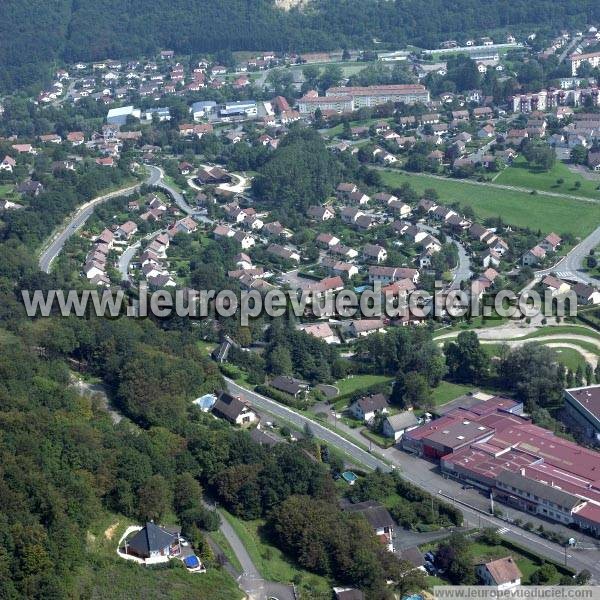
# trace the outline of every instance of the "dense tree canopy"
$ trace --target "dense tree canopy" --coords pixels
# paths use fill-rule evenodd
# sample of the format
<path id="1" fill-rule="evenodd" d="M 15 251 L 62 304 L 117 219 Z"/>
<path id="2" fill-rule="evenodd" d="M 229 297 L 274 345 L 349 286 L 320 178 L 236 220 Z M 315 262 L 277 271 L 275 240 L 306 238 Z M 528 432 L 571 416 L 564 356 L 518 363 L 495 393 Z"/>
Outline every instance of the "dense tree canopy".
<path id="1" fill-rule="evenodd" d="M 537 4 L 521 0 L 509 3 L 494 0 L 482 10 L 479 0 L 459 0 L 451 3 L 433 0 L 425 4 L 419 0 L 338 0 L 312 0 L 310 9 L 285 11 L 275 8 L 273 0 L 175 0 L 153 0 L 124 3 L 120 0 L 50 0 L 41 4 L 32 0 L 6 0 L 0 4 L 0 48 L 3 58 L 0 74 L 0 89 L 31 85 L 48 76 L 55 62 L 135 57 L 156 52 L 160 48 L 171 48 L 181 53 L 218 53 L 223 63 L 231 59 L 231 51 L 246 50 L 306 51 L 350 47 L 371 48 L 374 38 L 394 47 L 407 43 L 433 48 L 444 39 L 474 37 L 490 30 L 510 30 L 514 33 L 530 33 L 531 29 L 542 27 L 551 30 L 583 26 L 600 18 L 600 6 L 593 0 L 553 0 L 551 10 L 540 10 Z"/>

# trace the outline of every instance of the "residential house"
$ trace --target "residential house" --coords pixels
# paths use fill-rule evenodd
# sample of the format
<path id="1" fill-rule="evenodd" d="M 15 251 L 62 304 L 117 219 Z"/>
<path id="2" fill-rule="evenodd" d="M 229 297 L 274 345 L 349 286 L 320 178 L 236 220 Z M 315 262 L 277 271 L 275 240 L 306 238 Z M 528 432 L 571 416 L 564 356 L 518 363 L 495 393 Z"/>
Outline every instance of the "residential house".
<path id="1" fill-rule="evenodd" d="M 151 522 L 147 522 L 134 536 L 124 541 L 124 546 L 118 550 L 120 554 L 137 558 L 146 565 L 158 564 L 168 562 L 170 558 L 181 554 L 181 544 L 179 531 L 174 529 L 161 527 Z"/>
<path id="2" fill-rule="evenodd" d="M 115 237 L 122 239 L 130 239 L 137 232 L 138 228 L 136 223 L 132 221 L 127 221 L 118 227 L 115 233 Z"/>
<path id="3" fill-rule="evenodd" d="M 384 323 L 382 319 L 356 319 L 351 321 L 348 331 L 353 337 L 364 337 L 373 333 L 381 332 L 385 332 Z"/>
<path id="4" fill-rule="evenodd" d="M 369 283 L 379 283 L 383 285 L 387 285 L 393 282 L 405 279 L 410 279 L 413 283 L 417 283 L 419 279 L 419 274 L 418 270 L 411 268 L 401 267 L 369 266 Z"/>
<path id="5" fill-rule="evenodd" d="M 342 244 L 337 244 L 330 247 L 330 252 L 333 254 L 344 257 L 348 259 L 353 259 L 358 256 L 358 252 L 352 248 L 349 247 Z"/>
<path id="6" fill-rule="evenodd" d="M 577 296 L 578 304 L 586 305 L 591 304 L 595 305 L 600 303 L 600 291 L 592 286 L 582 283 L 578 283 L 572 288 Z"/>
<path id="7" fill-rule="evenodd" d="M 304 332 L 329 344 L 335 343 L 339 343 L 339 339 L 333 331 L 328 323 L 316 323 L 303 327 Z"/>
<path id="8" fill-rule="evenodd" d="M 326 206 L 321 206 L 316 205 L 309 207 L 307 213 L 309 217 L 318 221 L 326 221 L 331 219 L 335 217 L 335 212 L 333 208 Z"/>
<path id="9" fill-rule="evenodd" d="M 395 196 L 386 192 L 379 192 L 373 196 L 373 200 L 374 200 L 379 203 L 386 205 L 390 204 L 390 202 L 398 200 L 399 199 Z"/>
<path id="10" fill-rule="evenodd" d="M 343 182 L 337 185 L 336 192 L 337 196 L 341 198 L 347 198 L 349 194 L 357 192 L 359 188 L 355 184 Z"/>
<path id="11" fill-rule="evenodd" d="M 369 196 L 359 191 L 355 191 L 350 193 L 346 196 L 349 201 L 355 204 L 359 205 L 363 205 L 368 203 L 370 199 Z"/>
<path id="12" fill-rule="evenodd" d="M 246 427 L 258 421 L 258 417 L 247 402 L 243 401 L 240 396 L 234 396 L 226 392 L 220 392 L 213 407 L 213 414 L 230 422 L 235 425 Z"/>
<path id="13" fill-rule="evenodd" d="M 378 263 L 384 262 L 387 258 L 387 250 L 383 247 L 379 245 L 373 244 L 366 244 L 363 250 L 363 256 L 364 260 L 369 261 L 374 261 Z"/>
<path id="14" fill-rule="evenodd" d="M 230 227 L 226 225 L 217 225 L 213 231 L 213 236 L 217 239 L 222 239 L 232 237 L 235 235 L 235 231 Z"/>
<path id="15" fill-rule="evenodd" d="M 496 267 L 500 266 L 501 255 L 492 249 L 488 248 L 488 249 L 484 251 L 481 257 L 483 267 L 486 268 L 491 266 Z"/>
<path id="16" fill-rule="evenodd" d="M 367 423 L 371 422 L 378 414 L 384 415 L 389 413 L 389 403 L 383 394 L 379 393 L 380 394 L 373 394 L 360 398 L 352 403 L 349 408 L 349 412 L 354 418 Z"/>
<path id="17" fill-rule="evenodd" d="M 335 275 L 345 276 L 349 279 L 359 274 L 359 268 L 355 265 L 350 263 L 339 261 L 335 261 L 331 268 L 332 273 Z"/>
<path id="18" fill-rule="evenodd" d="M 546 252 L 556 252 L 562 241 L 562 239 L 556 233 L 552 232 L 545 237 L 538 245 L 543 248 Z"/>
<path id="19" fill-rule="evenodd" d="M 267 252 L 284 260 L 299 262 L 300 260 L 300 255 L 296 251 L 288 249 L 278 244 L 270 244 L 267 248 Z"/>
<path id="20" fill-rule="evenodd" d="M 592 170 L 596 171 L 600 171 L 600 151 L 590 151 L 588 154 L 587 163 L 588 167 Z"/>
<path id="21" fill-rule="evenodd" d="M 408 218 L 412 213 L 412 208 L 407 204 L 398 199 L 394 199 L 388 203 L 388 207 L 391 209 L 403 219 Z"/>
<path id="22" fill-rule="evenodd" d="M 362 230 L 367 230 L 373 227 L 376 223 L 375 218 L 370 215 L 362 214 L 357 217 L 354 223 L 356 227 Z"/>
<path id="23" fill-rule="evenodd" d="M 289 376 L 282 376 L 284 375 L 273 378 L 269 383 L 270 387 L 293 397 L 296 399 L 303 398 L 308 394 L 309 386 L 307 383 Z"/>
<path id="24" fill-rule="evenodd" d="M 529 250 L 523 255 L 522 260 L 522 264 L 525 266 L 529 266 L 536 265 L 546 257 L 546 251 L 541 246 L 537 245 L 535 247 Z"/>
<path id="25" fill-rule="evenodd" d="M 16 160 L 14 160 L 11 156 L 7 155 L 6 155 L 0 164 L 0 170 L 7 171 L 12 173 L 13 169 L 16 165 Z"/>
<path id="26" fill-rule="evenodd" d="M 345 508 L 346 511 L 362 515 L 371 526 L 375 534 L 384 545 L 390 552 L 394 552 L 394 543 L 393 536 L 395 524 L 391 516 L 386 508 L 378 502 L 373 500 L 366 501 L 350 505 Z"/>
<path id="27" fill-rule="evenodd" d="M 406 411 L 393 415 L 387 415 L 383 421 L 382 428 L 383 435 L 397 441 L 404 435 L 404 432 L 415 428 L 418 426 L 419 422 L 413 411 Z"/>
<path id="28" fill-rule="evenodd" d="M 352 207 L 344 207 L 341 212 L 341 218 L 344 223 L 351 224 L 355 223 L 358 217 L 365 215 L 360 209 Z"/>
<path id="29" fill-rule="evenodd" d="M 478 138 L 482 139 L 489 138 L 493 137 L 495 134 L 495 130 L 494 126 L 490 123 L 489 123 L 485 125 L 477 132 L 477 134 Z"/>
<path id="30" fill-rule="evenodd" d="M 264 225 L 263 230 L 266 235 L 270 237 L 278 237 L 282 236 L 291 237 L 285 233 L 287 230 L 283 227 L 279 221 L 268 223 Z"/>
<path id="31" fill-rule="evenodd" d="M 336 245 L 340 243 L 340 239 L 331 234 L 327 233 L 322 233 L 317 236 L 316 240 L 316 244 L 321 247 L 326 249 Z"/>
<path id="32" fill-rule="evenodd" d="M 550 291 L 553 296 L 557 296 L 567 292 L 571 289 L 571 286 L 566 282 L 551 275 L 548 275 L 543 278 L 541 283 L 543 287 Z"/>
<path id="33" fill-rule="evenodd" d="M 255 245 L 255 241 L 254 237 L 250 234 L 246 232 L 242 231 L 236 231 L 233 236 L 233 239 L 237 241 L 240 245 L 243 250 L 247 250 Z"/>
<path id="34" fill-rule="evenodd" d="M 492 586 L 501 591 L 513 589 L 521 585 L 522 574 L 515 560 L 510 556 L 477 565 L 476 573 L 485 586 Z"/>
<path id="35" fill-rule="evenodd" d="M 355 588 L 339 587 L 332 587 L 335 595 L 335 600 L 364 600 L 365 598 L 364 594 L 362 591 Z"/>
<path id="36" fill-rule="evenodd" d="M 36 181 L 32 180 L 26 180 L 17 186 L 16 190 L 18 193 L 36 197 L 43 192 L 44 188 L 41 182 Z"/>
<path id="37" fill-rule="evenodd" d="M 468 230 L 468 234 L 470 238 L 476 241 L 483 242 L 493 233 L 478 223 L 473 223 Z"/>

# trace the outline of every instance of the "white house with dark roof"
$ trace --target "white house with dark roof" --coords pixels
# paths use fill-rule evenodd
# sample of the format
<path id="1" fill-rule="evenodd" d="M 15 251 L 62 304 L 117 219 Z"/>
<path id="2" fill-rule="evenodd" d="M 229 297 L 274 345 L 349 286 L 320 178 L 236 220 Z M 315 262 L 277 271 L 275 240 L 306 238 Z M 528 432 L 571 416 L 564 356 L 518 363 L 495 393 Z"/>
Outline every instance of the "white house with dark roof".
<path id="1" fill-rule="evenodd" d="M 389 411 L 389 405 L 387 400 L 383 394 L 379 393 L 363 397 L 357 400 L 350 405 L 349 410 L 350 414 L 357 419 L 367 423 L 371 422 L 377 414 L 387 414 Z"/>

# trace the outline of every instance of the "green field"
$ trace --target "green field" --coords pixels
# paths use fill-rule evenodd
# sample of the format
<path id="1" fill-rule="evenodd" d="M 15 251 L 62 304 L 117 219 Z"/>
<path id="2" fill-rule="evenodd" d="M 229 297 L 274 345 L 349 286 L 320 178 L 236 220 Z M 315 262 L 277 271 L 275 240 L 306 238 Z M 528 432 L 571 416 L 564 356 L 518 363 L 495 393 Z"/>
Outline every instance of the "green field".
<path id="1" fill-rule="evenodd" d="M 357 375 L 338 380 L 333 384 L 339 389 L 339 395 L 343 395 L 366 389 L 375 385 L 392 381 L 393 378 L 383 375 L 363 374 L 365 375 Z"/>
<path id="2" fill-rule="evenodd" d="M 458 384 L 446 381 L 441 381 L 439 385 L 432 390 L 432 399 L 435 406 L 439 406 L 448 402 L 473 390 L 473 386 Z"/>
<path id="3" fill-rule="evenodd" d="M 528 227 L 535 231 L 539 229 L 546 233 L 554 231 L 560 234 L 568 232 L 582 237 L 590 233 L 598 224 L 600 216 L 600 206 L 596 204 L 563 198 L 558 198 L 500 189 L 453 179 L 438 179 L 424 174 L 410 174 L 398 171 L 381 171 L 383 182 L 394 189 L 407 182 L 418 192 L 422 193 L 426 188 L 433 188 L 438 192 L 441 202 L 450 204 L 456 202 L 462 206 L 471 206 L 479 218 L 483 219 L 501 216 L 506 223 L 522 227 Z"/>
<path id="4" fill-rule="evenodd" d="M 553 347 L 552 349 L 556 354 L 557 361 L 565 366 L 565 367 L 574 371 L 580 366 L 585 369 L 586 363 L 584 356 L 574 349 L 566 347 Z M 598 349 L 592 345 L 576 340 L 572 341 L 568 339 L 557 339 L 547 342 L 554 344 L 575 344 L 585 350 L 598 355 Z M 500 341 L 498 344 L 484 344 L 483 347 L 490 357 L 495 356 L 499 356 L 502 346 Z M 546 342 L 539 342 L 541 344 L 546 346 Z M 535 342 L 534 338 L 531 342 Z"/>
<path id="5" fill-rule="evenodd" d="M 107 600 L 114 598 L 127 598 L 133 600 L 185 600 L 192 598 L 199 600 L 233 600 L 242 599 L 243 595 L 233 578 L 222 568 L 209 568 L 206 573 L 200 574 L 189 573 L 179 560 L 173 560 L 164 566 L 146 567 L 122 559 L 116 555 L 117 542 L 131 521 L 121 515 L 106 514 L 101 518 L 87 535 L 87 549 L 83 567 L 74 572 L 75 586 L 74 597 Z"/>
<path id="6" fill-rule="evenodd" d="M 571 172 L 565 163 L 557 161 L 552 169 L 546 172 L 529 169 L 527 162 L 523 157 L 518 157 L 511 165 L 501 172 L 495 180 L 495 183 L 553 192 L 600 199 L 600 190 L 596 189 L 600 182 L 588 180 L 577 174 Z M 562 184 L 557 183 L 559 179 L 565 180 Z M 576 181 L 580 184 L 579 188 L 575 187 Z"/>

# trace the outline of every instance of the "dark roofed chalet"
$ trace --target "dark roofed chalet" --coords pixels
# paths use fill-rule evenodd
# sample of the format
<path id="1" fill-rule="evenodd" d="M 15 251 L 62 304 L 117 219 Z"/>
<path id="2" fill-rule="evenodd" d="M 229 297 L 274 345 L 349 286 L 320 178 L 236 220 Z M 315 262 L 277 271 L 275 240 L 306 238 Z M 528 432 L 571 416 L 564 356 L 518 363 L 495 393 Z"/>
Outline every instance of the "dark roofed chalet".
<path id="1" fill-rule="evenodd" d="M 216 403 L 214 404 L 212 412 L 217 416 L 221 417 L 234 424 L 241 425 L 246 425 L 256 421 L 257 417 L 248 404 L 239 397 L 234 396 L 226 392 L 221 392 L 218 396 Z"/>
<path id="2" fill-rule="evenodd" d="M 370 500 L 365 501 L 349 505 L 344 509 L 348 512 L 357 513 L 363 515 L 372 527 L 375 530 L 392 529 L 396 526 L 391 516 L 386 507 L 376 501 Z"/>
<path id="3" fill-rule="evenodd" d="M 276 389 L 292 396 L 297 397 L 307 392 L 308 390 L 308 384 L 289 376 L 277 376 L 270 382 L 270 386 Z"/>
<path id="4" fill-rule="evenodd" d="M 178 537 L 177 533 L 172 533 L 163 528 L 156 525 L 152 522 L 147 522 L 145 526 L 128 542 L 126 546 L 128 554 L 132 554 L 141 558 L 149 558 L 154 555 L 159 555 L 168 556 L 170 552 L 171 547 L 179 543 Z"/>

